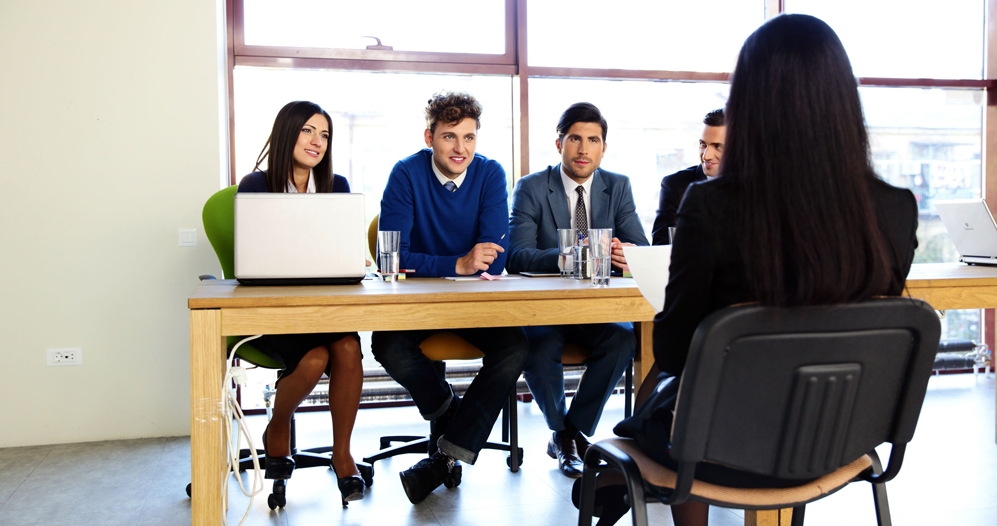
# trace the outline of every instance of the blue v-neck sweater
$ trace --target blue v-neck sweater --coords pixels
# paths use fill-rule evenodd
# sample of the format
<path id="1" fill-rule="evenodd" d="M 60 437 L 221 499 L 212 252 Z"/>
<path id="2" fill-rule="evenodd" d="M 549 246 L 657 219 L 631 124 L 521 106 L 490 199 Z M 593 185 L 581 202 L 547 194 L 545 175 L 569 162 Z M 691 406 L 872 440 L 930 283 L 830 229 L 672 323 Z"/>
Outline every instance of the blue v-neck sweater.
<path id="1" fill-rule="evenodd" d="M 453 193 L 442 186 L 432 170 L 432 149 L 424 149 L 397 163 L 393 168 L 382 196 L 379 230 L 400 230 L 400 268 L 416 270 L 415 276 L 435 277 L 456 275 L 456 261 L 470 251 L 475 244 L 485 242 L 497 243 L 507 250 L 509 221 L 506 174 L 499 163 L 478 154 L 474 155 L 461 186 Z M 502 251 L 487 271 L 498 276 L 503 271 L 507 253 Z"/>

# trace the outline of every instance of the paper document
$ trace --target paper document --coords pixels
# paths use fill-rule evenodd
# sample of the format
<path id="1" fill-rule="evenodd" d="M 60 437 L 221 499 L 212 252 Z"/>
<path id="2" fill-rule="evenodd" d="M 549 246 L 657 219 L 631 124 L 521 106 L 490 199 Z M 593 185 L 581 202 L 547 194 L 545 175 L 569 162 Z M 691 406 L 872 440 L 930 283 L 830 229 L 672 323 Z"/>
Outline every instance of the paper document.
<path id="1" fill-rule="evenodd" d="M 623 249 L 627 264 L 640 292 L 657 313 L 663 311 L 665 296 L 665 288 L 668 281 L 671 250 L 671 245 L 661 245 L 657 246 L 624 246 Z"/>
<path id="2" fill-rule="evenodd" d="M 487 274 L 486 272 L 481 275 L 465 276 L 453 276 L 443 277 L 443 279 L 454 281 L 476 281 L 487 280 L 489 281 L 502 280 L 521 279 L 521 276 L 515 275 L 507 275 L 505 274 L 497 276 Z"/>

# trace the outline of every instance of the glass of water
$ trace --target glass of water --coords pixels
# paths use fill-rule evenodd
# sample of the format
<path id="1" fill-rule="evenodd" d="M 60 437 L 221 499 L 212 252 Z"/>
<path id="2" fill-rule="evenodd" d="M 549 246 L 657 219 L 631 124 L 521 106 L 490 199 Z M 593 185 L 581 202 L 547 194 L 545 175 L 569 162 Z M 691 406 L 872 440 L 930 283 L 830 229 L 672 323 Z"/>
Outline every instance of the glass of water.
<path id="1" fill-rule="evenodd" d="M 378 239 L 379 265 L 382 280 L 392 282 L 397 281 L 399 270 L 399 261 L 400 231 L 378 231 L 377 235 Z"/>
<path id="2" fill-rule="evenodd" d="M 558 229 L 559 253 L 558 264 L 560 271 L 561 277 L 566 278 L 574 277 L 574 254 L 576 239 L 576 230 L 572 228 L 566 229 Z"/>
<path id="3" fill-rule="evenodd" d="M 612 229 L 589 229 L 589 248 L 592 268 L 591 277 L 592 286 L 609 286 L 610 281 L 612 246 Z"/>

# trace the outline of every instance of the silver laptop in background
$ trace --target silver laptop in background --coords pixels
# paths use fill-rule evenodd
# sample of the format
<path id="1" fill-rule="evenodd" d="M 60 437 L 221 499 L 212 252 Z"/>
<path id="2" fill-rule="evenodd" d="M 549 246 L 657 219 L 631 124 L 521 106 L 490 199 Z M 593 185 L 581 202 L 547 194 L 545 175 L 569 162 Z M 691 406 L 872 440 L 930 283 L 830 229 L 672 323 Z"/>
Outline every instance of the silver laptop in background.
<path id="1" fill-rule="evenodd" d="M 243 285 L 257 285 L 351 284 L 360 282 L 366 273 L 366 232 L 364 198 L 362 194 L 335 193 L 307 194 L 266 193 L 237 193 L 235 197 L 234 220 L 234 271 L 236 279 Z"/>
<path id="2" fill-rule="evenodd" d="M 970 264 L 997 265 L 997 226 L 984 200 L 980 199 L 935 201 L 933 203 L 952 240 L 961 256 L 960 261 Z"/>

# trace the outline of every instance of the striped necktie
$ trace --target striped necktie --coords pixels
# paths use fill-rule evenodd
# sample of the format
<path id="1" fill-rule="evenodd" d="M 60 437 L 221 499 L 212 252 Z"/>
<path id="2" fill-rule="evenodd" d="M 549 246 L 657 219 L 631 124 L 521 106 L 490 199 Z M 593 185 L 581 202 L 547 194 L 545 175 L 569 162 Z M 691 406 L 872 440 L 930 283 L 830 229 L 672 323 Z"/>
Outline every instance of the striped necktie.
<path id="1" fill-rule="evenodd" d="M 448 190 L 453 193 L 457 188 L 456 184 L 451 180 L 452 181 L 448 181 L 442 186 Z"/>

